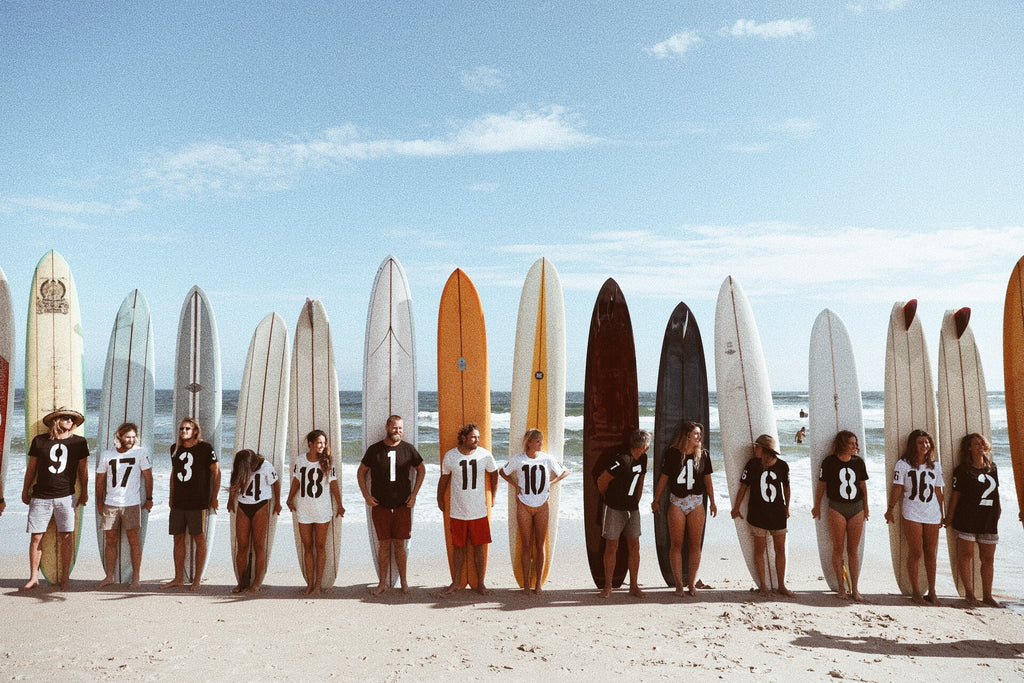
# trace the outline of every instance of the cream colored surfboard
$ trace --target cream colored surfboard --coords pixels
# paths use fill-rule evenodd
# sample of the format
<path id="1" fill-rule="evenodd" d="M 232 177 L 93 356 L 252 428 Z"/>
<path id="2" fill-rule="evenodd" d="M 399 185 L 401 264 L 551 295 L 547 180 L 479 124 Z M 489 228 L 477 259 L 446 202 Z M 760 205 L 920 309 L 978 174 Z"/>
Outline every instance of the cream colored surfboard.
<path id="1" fill-rule="evenodd" d="M 884 420 L 886 459 L 886 495 L 888 499 L 892 492 L 894 467 L 906 448 L 906 440 L 914 429 L 923 429 L 936 438 L 937 416 L 934 387 L 928 351 L 920 320 L 916 314 L 917 300 L 894 303 L 890 318 L 886 351 Z M 906 560 L 909 550 L 903 531 L 901 503 L 893 511 L 894 523 L 888 524 L 892 562 L 898 586 L 903 594 L 911 596 L 912 590 Z M 920 564 L 918 584 L 923 592 L 928 587 L 923 560 Z"/>
<path id="2" fill-rule="evenodd" d="M 524 282 L 519 305 L 513 361 L 509 440 L 509 458 L 523 451 L 522 438 L 528 429 L 539 429 L 544 435 L 543 449 L 559 462 L 563 462 L 566 377 L 566 346 L 564 300 L 558 272 L 549 260 L 542 258 L 533 264 Z M 518 503 L 515 488 L 508 487 L 508 527 L 510 551 L 515 578 L 520 587 L 525 585 L 520 557 L 522 552 L 515 511 Z M 541 585 L 546 582 L 552 562 L 557 538 L 560 484 L 555 484 L 549 494 L 549 527 L 544 566 L 541 570 Z"/>
<path id="3" fill-rule="evenodd" d="M 367 315 L 363 372 L 363 453 L 370 446 L 384 438 L 387 418 L 393 414 L 403 417 L 404 433 L 403 439 L 417 447 L 418 443 L 418 396 L 417 392 L 415 343 L 411 297 L 406 274 L 399 261 L 392 256 L 388 256 L 379 267 L 373 284 Z M 370 507 L 366 506 L 367 527 L 371 554 L 376 573 L 380 576 L 379 543 L 372 521 Z M 400 580 L 393 549 L 387 569 L 386 583 L 391 588 Z M 407 554 L 411 542 L 406 539 L 405 547 Z"/>
<path id="4" fill-rule="evenodd" d="M 292 354 L 289 385 L 288 426 L 289 481 L 294 464 L 309 451 L 305 436 L 315 428 L 326 433 L 339 488 L 341 487 L 342 471 L 340 400 L 330 324 L 323 304 L 317 300 L 307 300 L 298 318 Z M 326 562 L 320 588 L 330 588 L 336 581 L 340 555 L 342 520 L 332 498 L 334 513 L 327 533 Z M 294 536 L 300 567 L 305 578 L 310 570 L 305 566 L 297 516 L 292 515 Z"/>
<path id="5" fill-rule="evenodd" d="M 276 313 L 270 313 L 262 319 L 254 332 L 248 351 L 238 398 L 233 449 L 235 453 L 244 449 L 251 449 L 272 464 L 278 475 L 282 490 L 287 492 L 290 479 L 288 471 L 284 471 L 287 433 L 290 360 L 288 332 L 283 318 Z M 236 534 L 236 511 L 230 511 L 232 563 L 239 586 L 249 587 L 254 577 L 255 548 L 250 544 L 249 560 L 244 576 L 239 576 L 236 562 L 238 546 Z M 271 497 L 268 527 L 265 544 L 268 565 L 278 520 Z"/>
<path id="6" fill-rule="evenodd" d="M 26 341 L 26 392 L 25 396 L 26 448 L 30 445 L 32 438 L 47 431 L 41 419 L 55 409 L 63 407 L 85 414 L 85 393 L 83 381 L 83 343 L 80 311 L 76 286 L 67 262 L 58 252 L 51 251 L 42 258 L 36 268 L 30 293 Z M 41 569 L 45 577 L 53 583 L 61 562 L 55 524 L 52 520 L 43 540 Z M 71 565 L 73 569 L 80 541 L 84 505 L 76 506 L 76 521 Z M 84 436 L 86 424 L 75 429 L 75 433 Z M 76 498 L 82 492 L 76 487 Z"/>
<path id="7" fill-rule="evenodd" d="M 13 428 L 10 423 L 15 395 L 14 386 L 15 368 L 14 364 L 15 344 L 15 326 L 10 288 L 4 272 L 0 268 L 0 495 L 4 495 L 6 488 L 6 474 L 11 454 L 10 450 Z"/>
<path id="8" fill-rule="evenodd" d="M 945 311 L 941 328 L 938 365 L 938 383 L 939 453 L 946 485 L 945 498 L 947 511 L 952 493 L 952 480 L 962 439 L 970 434 L 979 433 L 991 443 L 990 412 L 983 370 L 973 332 L 969 326 L 970 309 L 964 308 L 955 311 Z M 946 528 L 947 543 L 952 572 L 957 590 L 962 598 L 967 595 L 958 567 L 959 551 L 956 532 L 951 525 Z M 983 597 L 980 559 L 976 543 L 970 563 L 975 596 L 979 600 Z"/>
<path id="9" fill-rule="evenodd" d="M 750 304 L 739 283 L 729 275 L 721 286 L 716 307 L 715 332 L 715 355 L 717 394 L 722 449 L 730 500 L 735 500 L 739 492 L 741 476 L 748 461 L 754 456 L 753 441 L 762 434 L 767 434 L 779 441 L 767 368 L 758 331 Z M 742 517 L 734 520 L 739 543 L 750 574 L 759 588 L 765 587 L 755 568 L 755 554 L 753 540 L 747 518 L 748 497 L 740 504 Z M 764 560 L 768 587 L 773 590 L 779 588 L 779 578 L 776 571 L 774 545 L 768 541 Z"/>

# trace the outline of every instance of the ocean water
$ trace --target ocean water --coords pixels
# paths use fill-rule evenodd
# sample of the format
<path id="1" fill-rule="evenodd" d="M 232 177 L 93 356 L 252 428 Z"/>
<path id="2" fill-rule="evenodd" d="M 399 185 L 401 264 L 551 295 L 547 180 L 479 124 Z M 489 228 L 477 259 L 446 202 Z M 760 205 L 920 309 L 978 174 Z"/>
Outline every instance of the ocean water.
<path id="1" fill-rule="evenodd" d="M 1024 550 L 1010 463 L 1005 402 L 1001 391 L 989 394 L 995 460 L 1002 475 L 1001 495 L 1004 512 L 1000 527 L 1003 536 L 997 553 L 996 586 L 1024 586 Z M 813 502 L 809 446 L 794 443 L 795 433 L 808 422 L 799 415 L 807 406 L 807 393 L 783 392 L 772 395 L 783 457 L 791 465 L 792 515 L 808 515 Z M 884 431 L 884 400 L 882 392 L 864 392 L 865 441 L 861 448 L 870 475 L 869 494 L 874 513 L 866 530 L 868 543 L 885 545 L 882 551 L 888 556 L 888 536 L 881 514 L 885 504 Z M 355 473 L 363 450 L 361 392 L 340 392 L 342 427 L 342 496 L 348 510 L 344 524 L 364 531 L 366 522 Z M 0 550 L 23 552 L 25 544 L 24 521 L 28 509 L 18 500 L 25 468 L 24 408 L 23 393 L 18 390 L 14 404 L 12 450 L 5 487 L 8 509 L 0 521 Z M 416 506 L 417 521 L 439 524 L 442 516 L 434 503 L 433 491 L 439 474 L 437 392 L 420 392 L 416 431 L 419 449 L 427 464 L 427 481 Z M 154 529 L 164 528 L 170 469 L 168 450 L 175 434 L 171 390 L 157 391 L 155 428 L 154 493 L 156 504 L 150 518 Z M 583 392 L 569 392 L 566 398 L 565 441 L 565 465 L 574 473 L 582 472 L 583 420 Z M 509 457 L 510 392 L 492 393 L 492 451 L 500 464 Z M 717 407 L 712 395 L 710 435 L 710 451 L 716 472 L 713 476 L 718 507 L 723 513 L 714 524 L 728 524 L 729 497 L 722 464 Z M 561 484 L 560 520 L 582 520 L 583 477 L 571 476 Z M 224 481 L 226 485 L 234 433 L 238 391 L 225 391 L 222 431 Z M 655 393 L 640 393 L 640 427 L 654 431 Z M 88 390 L 86 436 L 95 449 L 98 390 Z M 508 520 L 504 492 L 498 496 L 492 518 L 501 525 Z M 81 547 L 95 553 L 91 524 L 87 522 L 85 534 L 90 537 Z M 949 571 L 942 539 L 939 560 L 940 573 Z M 790 543 L 816 545 L 815 537 L 798 538 L 793 533 Z M 287 512 L 279 517 L 279 525 L 292 526 Z M 644 496 L 649 502 L 654 483 L 650 477 Z M 292 530 L 281 528 L 279 538 L 291 538 Z M 221 493 L 221 505 L 226 504 L 226 492 Z"/>

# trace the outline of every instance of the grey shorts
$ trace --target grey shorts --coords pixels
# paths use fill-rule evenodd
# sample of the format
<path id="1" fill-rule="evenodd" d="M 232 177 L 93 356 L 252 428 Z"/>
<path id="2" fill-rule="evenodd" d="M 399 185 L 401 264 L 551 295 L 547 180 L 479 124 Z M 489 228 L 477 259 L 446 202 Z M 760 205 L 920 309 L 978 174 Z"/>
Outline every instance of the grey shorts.
<path id="1" fill-rule="evenodd" d="M 616 540 L 621 537 L 630 538 L 638 538 L 641 534 L 640 514 L 638 510 L 624 511 L 610 508 L 606 506 L 602 528 L 602 537 L 609 540 Z"/>
<path id="2" fill-rule="evenodd" d="M 118 521 L 122 530 L 132 530 L 140 528 L 141 524 L 141 518 L 140 505 L 121 507 L 117 506 L 105 505 L 103 514 L 101 519 L 103 531 L 111 531 L 118 528 Z"/>
<path id="3" fill-rule="evenodd" d="M 787 528 L 776 529 L 770 530 L 750 525 L 751 532 L 753 536 L 758 537 L 766 538 L 770 536 L 784 536 L 787 532 Z"/>
<path id="4" fill-rule="evenodd" d="M 973 533 L 956 531 L 957 538 L 970 542 L 975 542 L 981 544 L 985 544 L 994 545 L 998 543 L 998 534 L 978 533 Z"/>
<path id="5" fill-rule="evenodd" d="M 55 520 L 58 533 L 66 533 L 75 531 L 75 509 L 73 496 L 68 496 L 54 499 L 32 498 L 30 501 L 27 526 L 27 532 L 31 534 L 45 534 L 51 518 Z"/>

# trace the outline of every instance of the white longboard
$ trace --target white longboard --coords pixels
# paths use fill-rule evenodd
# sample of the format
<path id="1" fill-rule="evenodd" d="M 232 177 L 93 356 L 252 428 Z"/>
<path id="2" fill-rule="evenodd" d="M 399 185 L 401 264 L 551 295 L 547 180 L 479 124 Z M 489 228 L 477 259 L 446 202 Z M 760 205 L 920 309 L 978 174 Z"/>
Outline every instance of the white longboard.
<path id="1" fill-rule="evenodd" d="M 15 373 L 14 357 L 15 349 L 15 326 L 10 288 L 5 273 L 0 268 L 0 495 L 4 495 L 7 469 L 11 453 L 10 449 L 13 429 L 10 423 L 15 395 L 14 385 Z"/>
<path id="2" fill-rule="evenodd" d="M 746 464 L 753 456 L 752 442 L 762 434 L 769 434 L 778 441 L 777 429 L 768 374 L 759 335 L 749 301 L 738 283 L 729 275 L 721 287 L 716 307 L 715 332 L 715 353 L 717 396 L 723 457 L 731 501 L 735 500 L 740 488 L 740 479 Z M 747 520 L 748 495 L 740 506 L 742 517 L 734 520 L 740 546 L 750 573 L 759 588 L 764 588 L 762 581 L 757 575 L 753 540 Z M 776 571 L 774 546 L 770 539 L 766 544 L 765 571 L 768 588 L 773 590 L 779 588 L 779 578 Z"/>
<path id="3" fill-rule="evenodd" d="M 155 369 L 155 347 L 152 328 L 150 306 L 140 291 L 134 289 L 123 301 L 116 315 L 108 346 L 98 417 L 97 444 L 94 462 L 98 463 L 103 452 L 116 448 L 115 432 L 122 423 L 131 422 L 138 426 L 139 447 L 154 461 Z M 117 534 L 117 564 L 112 573 L 118 583 L 129 583 L 133 578 L 130 548 L 126 532 L 121 528 Z M 107 571 L 105 552 L 105 533 L 102 528 L 102 518 L 96 516 L 96 528 L 101 561 Z M 139 543 L 144 544 L 147 530 L 149 511 L 142 507 Z M 145 479 L 140 477 L 140 500 L 146 501 Z"/>
<path id="4" fill-rule="evenodd" d="M 27 449 L 35 436 L 48 431 L 41 419 L 55 409 L 63 407 L 85 414 L 85 391 L 83 381 L 83 342 L 77 289 L 68 264 L 59 253 L 50 250 L 39 262 L 35 271 L 30 295 L 26 341 L 25 412 Z M 52 582 L 61 561 L 55 522 L 52 520 L 43 538 L 41 568 L 45 577 Z M 76 520 L 71 568 L 73 568 L 80 541 L 84 506 L 78 505 L 75 512 Z M 84 424 L 75 429 L 75 433 L 84 436 Z M 81 494 L 76 485 L 76 494 Z"/>
<path id="5" fill-rule="evenodd" d="M 992 443 L 989 407 L 983 370 L 973 332 L 969 326 L 970 309 L 964 308 L 957 311 L 945 311 L 941 329 L 938 365 L 938 386 L 939 450 L 946 486 L 947 510 L 952 491 L 952 478 L 962 439 L 969 434 L 979 433 Z M 957 590 L 961 597 L 967 596 L 959 569 L 959 550 L 956 532 L 950 524 L 946 530 L 948 549 L 952 572 Z M 975 597 L 981 600 L 981 570 L 977 544 L 975 544 L 971 565 Z"/>
<path id="6" fill-rule="evenodd" d="M 275 312 L 264 317 L 255 330 L 247 354 L 238 400 L 233 448 L 235 453 L 244 449 L 253 450 L 274 466 L 283 489 L 290 478 L 284 470 L 287 432 L 290 359 L 288 332 L 283 318 Z M 244 578 L 238 574 L 236 561 L 237 547 L 235 511 L 231 511 L 231 539 L 232 563 L 238 584 L 245 587 L 250 585 L 254 577 L 255 548 L 250 543 L 249 560 Z M 271 498 L 268 526 L 265 542 L 266 557 L 269 564 L 278 518 Z"/>
<path id="7" fill-rule="evenodd" d="M 372 287 L 367 316 L 364 350 L 363 379 L 363 428 L 362 439 L 363 451 L 384 437 L 387 418 L 392 414 L 403 416 L 405 440 L 417 447 L 418 397 L 416 389 L 416 360 L 411 296 L 406 275 L 399 261 L 389 255 L 379 267 Z M 366 512 L 369 543 L 375 570 L 380 577 L 379 555 L 379 544 L 372 520 L 369 505 Z M 388 587 L 393 587 L 400 577 L 392 550 L 386 580 Z M 409 540 L 404 542 L 408 552 Z"/>
<path id="8" fill-rule="evenodd" d="M 193 417 L 200 426 L 202 440 L 211 444 L 219 460 L 225 459 L 221 449 L 222 392 L 221 359 L 218 330 L 213 310 L 205 293 L 200 287 L 194 286 L 186 296 L 180 312 L 176 343 L 173 415 L 176 427 L 184 417 Z M 186 531 L 185 581 L 191 583 L 196 572 L 195 559 L 195 542 Z M 216 525 L 216 515 L 207 510 L 204 515 L 204 533 L 208 559 L 212 550 Z"/>
<path id="9" fill-rule="evenodd" d="M 563 462 L 566 377 L 566 346 L 564 300 L 558 272 L 549 260 L 541 258 L 533 264 L 526 277 L 520 299 L 514 349 L 510 413 L 509 458 L 522 451 L 522 437 L 528 429 L 539 429 L 544 435 L 543 450 L 559 461 Z M 515 513 L 518 500 L 515 488 L 510 486 L 508 490 L 508 528 L 510 552 L 514 574 L 520 588 L 524 585 L 520 556 L 522 550 L 518 536 L 518 525 Z M 541 585 L 546 580 L 552 562 L 557 536 L 560 485 L 551 488 L 548 501 L 549 511 L 549 529 Z"/>
<path id="10" fill-rule="evenodd" d="M 307 300 L 298 318 L 292 352 L 288 414 L 288 448 L 290 473 L 299 458 L 305 458 L 308 451 L 306 435 L 314 429 L 322 430 L 326 435 L 340 489 L 342 470 L 340 400 L 330 324 L 323 304 L 317 300 Z M 330 588 L 335 582 L 339 566 L 342 522 L 332 496 L 332 507 L 334 511 L 327 534 L 325 570 L 321 580 L 321 589 Z M 305 565 L 297 515 L 292 514 L 293 528 L 300 568 L 305 579 L 309 570 Z"/>
<path id="11" fill-rule="evenodd" d="M 809 413 L 809 441 L 811 464 L 811 487 L 812 501 L 818 486 L 818 478 L 822 462 L 830 455 L 835 436 L 840 431 L 845 430 L 854 433 L 863 449 L 865 441 L 862 400 L 851 341 L 844 323 L 833 311 L 826 309 L 819 314 L 812 328 L 809 353 L 808 407 Z M 822 498 L 819 517 L 816 521 L 816 528 L 819 557 L 824 577 L 831 590 L 838 591 L 842 582 L 849 584 L 849 578 L 836 576 L 831 560 L 833 543 L 828 520 L 829 510 L 829 498 L 827 490 Z M 862 533 L 857 557 L 863 558 L 866 532 Z M 844 572 L 850 573 L 848 553 L 844 552 Z M 860 457 L 867 458 L 863 450 Z"/>
<path id="12" fill-rule="evenodd" d="M 894 303 L 890 318 L 886 350 L 884 418 L 886 460 L 886 482 L 887 502 L 892 491 L 894 467 L 904 451 L 908 437 L 914 429 L 923 429 L 935 438 L 937 419 L 934 385 L 927 346 L 919 318 L 916 314 L 917 300 Z M 909 550 L 903 531 L 901 501 L 893 511 L 894 522 L 888 525 L 893 568 L 899 588 L 904 595 L 911 595 L 912 589 L 906 563 Z M 919 585 L 923 592 L 928 586 L 923 560 L 919 567 Z"/>

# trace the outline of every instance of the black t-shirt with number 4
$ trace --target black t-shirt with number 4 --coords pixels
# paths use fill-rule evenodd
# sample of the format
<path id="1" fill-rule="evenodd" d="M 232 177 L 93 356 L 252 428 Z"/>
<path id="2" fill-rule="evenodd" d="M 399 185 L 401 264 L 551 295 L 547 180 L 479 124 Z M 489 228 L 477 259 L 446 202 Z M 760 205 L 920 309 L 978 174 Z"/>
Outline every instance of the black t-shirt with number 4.
<path id="1" fill-rule="evenodd" d="M 204 441 L 200 441 L 187 448 L 175 445 L 171 447 L 172 480 L 173 484 L 171 502 L 171 508 L 185 510 L 206 510 L 210 505 L 212 480 L 211 465 L 217 462 L 217 456 L 212 446 Z"/>
<path id="2" fill-rule="evenodd" d="M 647 469 L 647 456 L 645 452 L 638 459 L 634 459 L 630 453 L 619 454 L 605 471 L 613 476 L 605 493 L 605 504 L 610 508 L 623 511 L 634 511 L 638 510 L 641 492 L 641 480 Z"/>

